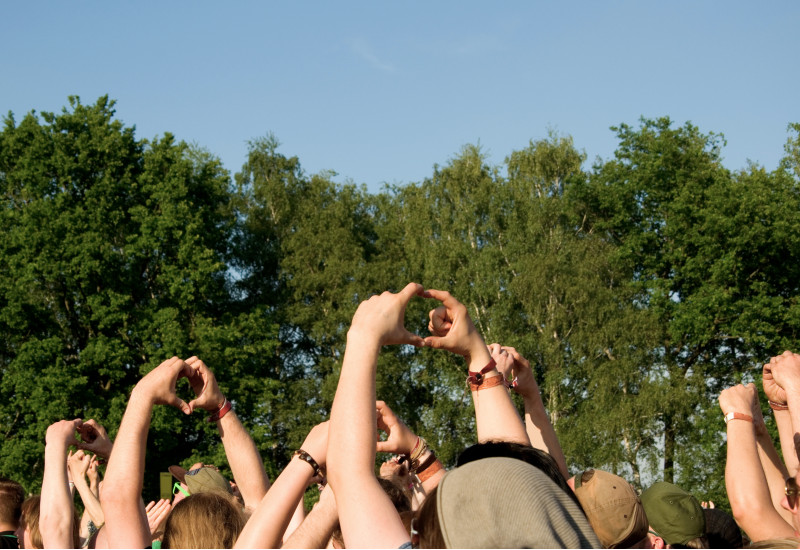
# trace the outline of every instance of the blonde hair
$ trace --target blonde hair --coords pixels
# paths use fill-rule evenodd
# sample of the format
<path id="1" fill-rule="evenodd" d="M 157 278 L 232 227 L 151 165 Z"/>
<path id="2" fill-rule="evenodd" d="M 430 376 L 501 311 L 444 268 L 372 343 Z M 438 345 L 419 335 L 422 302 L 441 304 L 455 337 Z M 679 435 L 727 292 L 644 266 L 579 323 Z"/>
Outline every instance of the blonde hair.
<path id="1" fill-rule="evenodd" d="M 25 500 L 22 504 L 21 508 L 20 525 L 23 529 L 27 529 L 30 534 L 30 538 L 34 548 L 43 548 L 43 542 L 39 528 L 40 510 L 40 495 L 33 495 Z"/>
<path id="2" fill-rule="evenodd" d="M 245 518 L 240 508 L 226 495 L 215 492 L 205 492 L 192 495 L 180 501 L 173 509 L 167 518 L 162 548 L 232 548 L 245 524 Z"/>

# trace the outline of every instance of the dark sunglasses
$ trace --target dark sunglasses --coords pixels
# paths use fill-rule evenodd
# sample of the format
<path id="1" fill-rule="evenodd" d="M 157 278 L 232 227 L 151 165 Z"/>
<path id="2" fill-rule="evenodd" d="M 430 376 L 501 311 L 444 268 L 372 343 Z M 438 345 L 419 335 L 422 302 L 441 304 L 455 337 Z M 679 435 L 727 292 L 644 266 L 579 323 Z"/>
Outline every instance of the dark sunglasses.
<path id="1" fill-rule="evenodd" d="M 788 504 L 791 509 L 793 509 L 796 507 L 798 500 L 798 494 L 800 494 L 800 489 L 794 477 L 786 478 L 785 487 L 785 494 L 787 498 Z"/>

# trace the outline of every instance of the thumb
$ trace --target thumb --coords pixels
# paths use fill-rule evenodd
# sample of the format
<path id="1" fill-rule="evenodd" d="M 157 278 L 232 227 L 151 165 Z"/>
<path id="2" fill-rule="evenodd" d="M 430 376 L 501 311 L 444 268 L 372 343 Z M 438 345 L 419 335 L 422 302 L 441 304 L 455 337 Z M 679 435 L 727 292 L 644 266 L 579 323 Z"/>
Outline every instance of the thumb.
<path id="1" fill-rule="evenodd" d="M 444 337 L 430 336 L 423 339 L 424 346 L 430 347 L 436 349 L 446 349 L 446 343 Z"/>
<path id="2" fill-rule="evenodd" d="M 376 446 L 376 451 L 379 452 L 394 452 L 394 446 L 390 445 L 391 444 L 387 441 L 377 441 Z"/>
<path id="3" fill-rule="evenodd" d="M 405 338 L 407 343 L 412 345 L 416 347 L 425 347 L 426 343 L 425 339 L 416 334 L 406 330 Z"/>
<path id="4" fill-rule="evenodd" d="M 178 397 L 173 395 L 170 401 L 170 405 L 171 405 L 181 410 L 184 414 L 189 415 L 192 413 L 192 407 L 184 401 Z"/>

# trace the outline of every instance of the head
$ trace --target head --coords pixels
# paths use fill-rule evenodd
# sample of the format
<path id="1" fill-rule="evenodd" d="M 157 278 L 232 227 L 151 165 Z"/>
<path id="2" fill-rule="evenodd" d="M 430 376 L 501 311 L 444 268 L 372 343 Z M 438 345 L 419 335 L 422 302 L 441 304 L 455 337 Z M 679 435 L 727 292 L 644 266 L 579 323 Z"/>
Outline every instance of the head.
<path id="1" fill-rule="evenodd" d="M 21 547 L 28 548 L 43 548 L 43 544 L 39 528 L 40 506 L 40 495 L 35 495 L 28 498 L 22 503 L 19 523 L 17 531 L 17 535 Z"/>
<path id="2" fill-rule="evenodd" d="M 705 537 L 705 516 L 699 501 L 689 493 L 674 484 L 663 482 L 657 482 L 641 494 L 641 499 L 652 531 L 668 545 L 674 548 L 708 548 L 708 543 Z"/>
<path id="3" fill-rule="evenodd" d="M 466 547 L 528 548 L 543 547 L 599 547 L 600 543 L 578 505 L 541 470 L 523 461 L 505 457 L 493 457 L 474 461 L 459 467 L 446 474 L 435 491 L 427 497 L 414 522 L 421 548 Z"/>
<path id="4" fill-rule="evenodd" d="M 557 463 L 548 453 L 530 446 L 517 443 L 502 441 L 490 441 L 473 445 L 467 448 L 458 456 L 456 464 L 457 467 L 479 459 L 495 457 L 505 457 L 521 460 L 539 469 L 545 474 L 571 498 L 580 508 L 581 504 L 574 494 L 558 467 Z"/>
<path id="5" fill-rule="evenodd" d="M 220 492 L 209 491 L 195 494 L 185 498 L 175 505 L 167 518 L 162 548 L 232 548 L 245 524 L 245 518 L 241 509 L 234 501 L 231 495 Z"/>
<path id="6" fill-rule="evenodd" d="M 14 531 L 18 528 L 21 512 L 22 504 L 25 498 L 24 490 L 20 484 L 12 480 L 0 476 L 0 530 L 7 531 L 9 530 Z"/>
<path id="7" fill-rule="evenodd" d="M 572 479 L 575 493 L 583 508 L 591 525 L 604 547 L 609 548 L 629 548 L 636 547 L 647 539 L 649 524 L 640 499 L 631 485 L 620 477 L 605 471 L 589 469 Z"/>
<path id="8" fill-rule="evenodd" d="M 703 511 L 705 516 L 706 526 L 706 537 L 709 544 L 709 548 L 743 548 L 742 534 L 732 515 L 718 508 L 705 508 Z"/>

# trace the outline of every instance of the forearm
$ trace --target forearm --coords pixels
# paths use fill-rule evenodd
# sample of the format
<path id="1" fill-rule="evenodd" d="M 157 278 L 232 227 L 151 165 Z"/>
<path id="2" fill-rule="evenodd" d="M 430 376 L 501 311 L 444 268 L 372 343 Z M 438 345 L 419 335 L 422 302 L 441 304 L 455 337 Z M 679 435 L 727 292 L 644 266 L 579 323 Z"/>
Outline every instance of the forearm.
<path id="1" fill-rule="evenodd" d="M 236 542 L 235 548 L 276 548 L 280 546 L 283 534 L 287 527 L 297 504 L 315 473 L 309 464 L 295 456 L 288 464 L 259 503 Z"/>
<path id="2" fill-rule="evenodd" d="M 89 515 L 93 523 L 98 527 L 102 526 L 105 523 L 104 516 L 99 500 L 96 495 L 93 494 L 85 479 L 77 478 L 75 481 L 75 486 L 84 505 L 85 510 Z"/>
<path id="3" fill-rule="evenodd" d="M 228 462 L 235 480 L 244 500 L 245 506 L 253 509 L 261 501 L 269 488 L 269 481 L 260 455 L 250 435 L 244 427 L 232 409 L 220 419 L 217 424 Z"/>
<path id="4" fill-rule="evenodd" d="M 335 498 L 332 494 L 326 497 L 325 493 L 333 490 L 329 487 L 324 490 L 318 503 L 311 511 L 297 528 L 285 542 L 282 548 L 325 548 L 338 522 Z"/>
<path id="5" fill-rule="evenodd" d="M 379 484 L 374 473 L 374 463 L 376 451 L 377 429 L 375 402 L 375 375 L 380 343 L 364 333 L 355 332 L 350 329 L 340 377 L 331 412 L 327 459 L 328 469 L 328 483 L 335 493 L 342 532 L 347 547 L 397 547 L 410 539 L 390 500 Z M 371 530 L 364 530 L 365 521 L 372 526 Z"/>
<path id="6" fill-rule="evenodd" d="M 67 460 L 67 446 L 58 440 L 45 446 L 45 464 L 41 495 L 39 528 L 41 533 L 42 541 L 45 548 L 69 548 L 73 547 L 72 532 L 72 525 L 73 519 L 71 495 L 68 485 Z"/>
<path id="7" fill-rule="evenodd" d="M 773 506 L 764 473 L 760 462 L 752 423 L 744 420 L 731 420 L 727 425 L 727 459 L 725 473 L 726 488 L 733 515 L 739 525 L 754 542 L 777 537 L 789 537 L 794 535 L 794 529 L 782 519 Z"/>
<path id="8" fill-rule="evenodd" d="M 569 478 L 565 457 L 562 449 L 548 415 L 545 409 L 540 395 L 524 395 L 525 421 L 526 431 L 530 439 L 531 445 L 535 448 L 545 451 L 551 455 L 556 462 L 562 474 L 565 478 Z"/>
<path id="9" fill-rule="evenodd" d="M 153 404 L 147 397 L 139 393 L 134 389 L 129 400 L 107 468 L 102 490 L 101 504 L 105 519 L 108 539 L 111 547 L 144 547 L 150 544 L 150 533 L 140 496 L 143 484 L 145 450 Z"/>
<path id="10" fill-rule="evenodd" d="M 781 461 L 769 435 L 763 426 L 757 430 L 756 438 L 757 442 L 758 454 L 768 487 L 773 506 L 785 521 L 792 523 L 792 513 L 782 508 L 781 502 L 784 497 L 785 480 L 787 479 L 788 474 L 784 465 Z"/>
<path id="11" fill-rule="evenodd" d="M 794 444 L 794 432 L 792 419 L 788 410 L 773 410 L 774 417 L 778 430 L 783 460 L 789 476 L 796 475 L 798 468 L 798 459 Z"/>
<path id="12" fill-rule="evenodd" d="M 503 441 L 514 442 L 529 445 L 530 441 L 526 432 L 524 424 L 517 411 L 504 384 L 500 384 L 495 386 L 472 391 L 472 397 L 475 408 L 478 442 L 495 441 Z M 475 373 L 480 372 L 492 359 L 488 349 L 482 339 L 472 346 L 473 350 L 469 357 L 469 371 Z M 486 375 L 502 376 L 495 370 Z"/>

